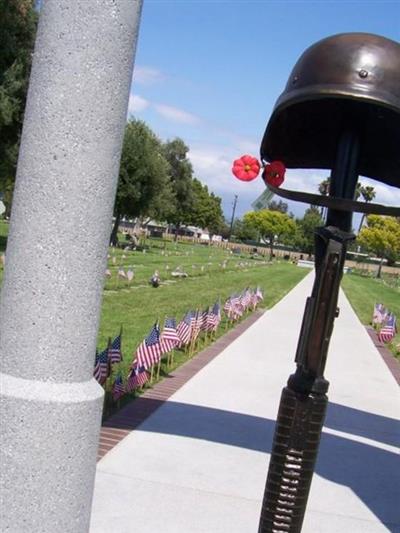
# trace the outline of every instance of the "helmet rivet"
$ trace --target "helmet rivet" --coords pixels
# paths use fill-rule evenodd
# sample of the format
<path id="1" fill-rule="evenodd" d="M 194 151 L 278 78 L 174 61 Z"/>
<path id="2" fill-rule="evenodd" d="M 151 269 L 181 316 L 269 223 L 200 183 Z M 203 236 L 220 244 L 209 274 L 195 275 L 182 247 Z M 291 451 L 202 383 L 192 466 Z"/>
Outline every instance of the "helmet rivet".
<path id="1" fill-rule="evenodd" d="M 292 82 L 293 84 L 297 83 L 298 79 L 298 76 L 294 76 Z"/>
<path id="2" fill-rule="evenodd" d="M 363 69 L 362 68 L 359 72 L 359 77 L 362 78 L 367 78 L 369 73 L 368 72 L 367 70 Z"/>

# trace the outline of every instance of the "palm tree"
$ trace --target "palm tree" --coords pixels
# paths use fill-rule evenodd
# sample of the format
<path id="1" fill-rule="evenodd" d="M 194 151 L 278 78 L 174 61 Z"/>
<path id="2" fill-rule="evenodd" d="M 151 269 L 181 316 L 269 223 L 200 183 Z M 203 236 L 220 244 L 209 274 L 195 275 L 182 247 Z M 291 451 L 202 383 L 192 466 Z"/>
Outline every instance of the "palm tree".
<path id="1" fill-rule="evenodd" d="M 327 196 L 329 193 L 330 181 L 330 177 L 328 177 L 319 184 L 318 189 L 319 193 L 323 196 Z M 325 211 L 324 207 L 321 207 L 321 217 L 324 218 L 324 211 Z"/>
<path id="2" fill-rule="evenodd" d="M 361 195 L 366 203 L 368 203 L 372 201 L 376 196 L 376 194 L 375 190 L 373 186 L 361 186 L 360 191 Z M 362 216 L 358 232 L 360 232 L 362 228 L 366 216 L 365 212 Z"/>
<path id="3" fill-rule="evenodd" d="M 362 190 L 363 186 L 361 182 L 357 182 L 356 188 L 355 191 L 354 200 L 358 200 L 358 199 L 362 193 Z"/>

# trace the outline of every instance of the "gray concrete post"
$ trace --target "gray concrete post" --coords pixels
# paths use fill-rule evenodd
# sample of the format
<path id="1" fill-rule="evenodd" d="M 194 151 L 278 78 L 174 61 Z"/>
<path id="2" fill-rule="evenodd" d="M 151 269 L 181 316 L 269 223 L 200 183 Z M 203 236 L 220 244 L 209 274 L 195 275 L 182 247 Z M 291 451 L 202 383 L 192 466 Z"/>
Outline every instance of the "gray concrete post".
<path id="1" fill-rule="evenodd" d="M 1 415 L 1 531 L 14 532 L 78 533 L 88 531 L 103 397 L 103 390 L 92 378 L 107 250 L 116 185 L 142 0 L 46 0 L 42 6 L 34 55 L 21 144 L 7 251 L 7 261 L 0 303 Z"/>

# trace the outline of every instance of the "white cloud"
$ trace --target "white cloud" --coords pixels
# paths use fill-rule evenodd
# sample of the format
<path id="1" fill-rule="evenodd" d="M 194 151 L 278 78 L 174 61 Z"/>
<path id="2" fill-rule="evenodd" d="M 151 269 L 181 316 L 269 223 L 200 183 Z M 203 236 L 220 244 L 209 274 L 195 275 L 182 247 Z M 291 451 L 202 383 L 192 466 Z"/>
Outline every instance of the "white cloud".
<path id="1" fill-rule="evenodd" d="M 178 108 L 164 104 L 154 104 L 154 108 L 160 115 L 169 120 L 176 122 L 192 125 L 198 124 L 201 122 L 200 118 L 188 112 Z"/>
<path id="2" fill-rule="evenodd" d="M 134 68 L 133 77 L 133 83 L 136 83 L 144 85 L 152 85 L 163 81 L 167 78 L 162 72 L 157 69 L 150 67 L 142 66 L 138 66 Z"/>
<path id="3" fill-rule="evenodd" d="M 144 98 L 136 94 L 135 95 L 131 93 L 130 95 L 128 107 L 128 116 L 142 111 L 150 106 L 150 102 Z"/>

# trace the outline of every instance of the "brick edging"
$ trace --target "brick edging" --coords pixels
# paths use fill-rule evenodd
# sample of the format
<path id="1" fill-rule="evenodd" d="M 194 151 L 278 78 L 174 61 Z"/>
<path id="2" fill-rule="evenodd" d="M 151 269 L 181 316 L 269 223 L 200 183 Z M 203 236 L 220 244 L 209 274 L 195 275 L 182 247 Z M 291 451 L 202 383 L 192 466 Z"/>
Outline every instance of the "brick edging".
<path id="1" fill-rule="evenodd" d="M 397 383 L 400 385 L 400 363 L 393 355 L 390 351 L 379 339 L 375 329 L 371 326 L 366 326 L 366 330 L 375 346 L 392 374 Z"/>
<path id="2" fill-rule="evenodd" d="M 132 431 L 147 418 L 196 374 L 219 354 L 263 315 L 266 310 L 256 310 L 248 317 L 219 338 L 212 344 L 187 361 L 161 381 L 156 384 L 139 397 L 125 406 L 119 411 L 104 422 L 101 428 L 97 460 L 99 460 L 112 449 Z"/>

